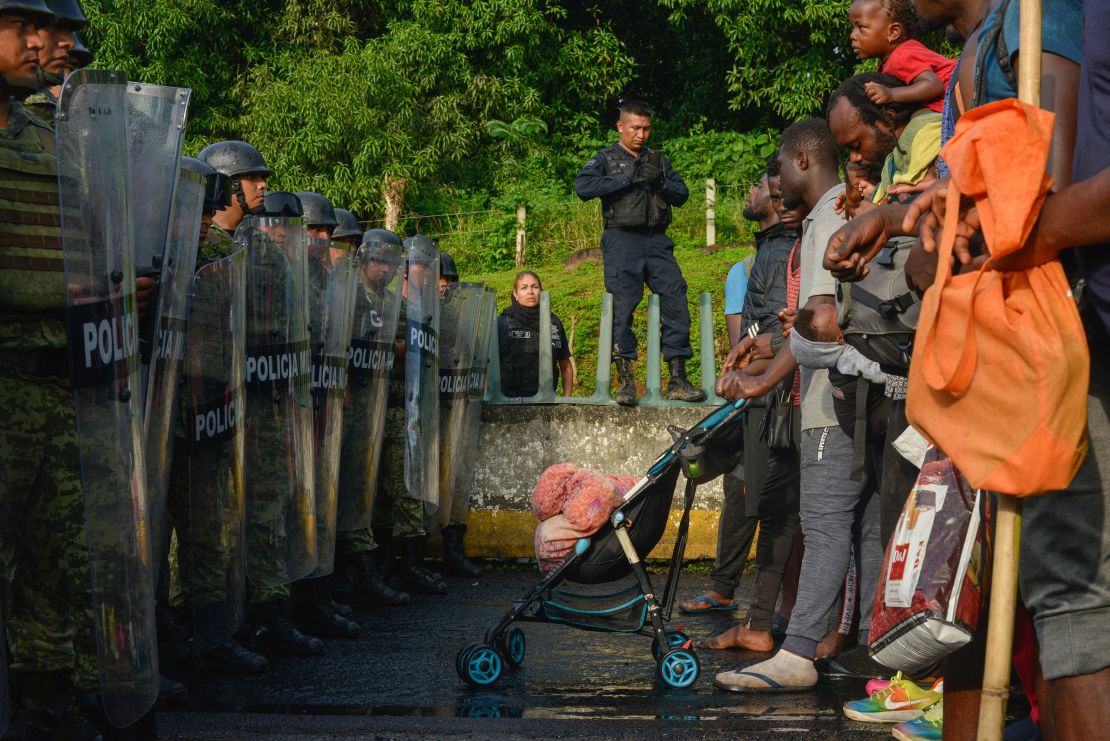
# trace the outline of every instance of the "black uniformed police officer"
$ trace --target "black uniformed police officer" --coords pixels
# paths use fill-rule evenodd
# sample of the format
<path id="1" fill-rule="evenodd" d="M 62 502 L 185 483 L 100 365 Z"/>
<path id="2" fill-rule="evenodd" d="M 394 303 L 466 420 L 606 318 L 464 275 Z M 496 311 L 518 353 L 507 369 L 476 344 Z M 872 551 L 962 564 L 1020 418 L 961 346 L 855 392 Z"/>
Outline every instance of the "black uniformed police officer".
<path id="1" fill-rule="evenodd" d="M 584 200 L 601 197 L 604 229 L 601 242 L 606 290 L 614 296 L 613 336 L 615 361 L 620 385 L 614 400 L 627 407 L 636 405 L 636 391 L 631 362 L 637 358 L 636 341 L 631 325 L 634 311 L 642 299 L 644 282 L 661 299 L 662 347 L 670 375 L 665 396 L 669 399 L 696 402 L 706 400 L 705 392 L 692 386 L 686 376 L 686 360 L 692 356 L 687 286 L 673 253 L 674 243 L 664 232 L 671 219 L 671 207 L 684 205 L 690 195 L 684 181 L 662 154 L 646 146 L 651 131 L 652 111 L 645 103 L 630 100 L 622 105 L 617 125 L 620 141 L 602 150 L 584 166 L 574 182 L 577 195 Z"/>

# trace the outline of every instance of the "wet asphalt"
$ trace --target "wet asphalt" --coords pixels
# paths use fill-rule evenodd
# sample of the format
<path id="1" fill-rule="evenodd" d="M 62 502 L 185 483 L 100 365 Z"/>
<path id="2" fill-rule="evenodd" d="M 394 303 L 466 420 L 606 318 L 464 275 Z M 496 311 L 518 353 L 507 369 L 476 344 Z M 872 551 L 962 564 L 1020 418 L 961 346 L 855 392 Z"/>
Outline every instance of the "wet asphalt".
<path id="1" fill-rule="evenodd" d="M 272 659 L 269 674 L 248 678 L 203 674 L 184 675 L 191 696 L 185 703 L 159 707 L 159 736 L 166 739 L 529 738 L 608 738 L 875 739 L 891 737 L 888 726 L 847 721 L 839 710 L 845 701 L 863 696 L 863 680 L 824 680 L 810 692 L 744 696 L 717 690 L 711 682 L 715 674 L 764 657 L 750 652 L 700 650 L 701 675 L 690 689 L 667 689 L 656 680 L 650 639 L 638 635 L 586 632 L 559 625 L 523 624 L 528 648 L 523 664 L 490 688 L 472 688 L 458 678 L 453 664 L 457 650 L 477 640 L 539 577 L 533 569 L 524 566 L 490 572 L 474 581 L 449 577 L 450 593 L 445 597 L 417 596 L 409 606 L 356 610 L 363 634 L 356 640 L 329 640 L 321 657 Z M 684 616 L 676 611 L 671 627 L 679 626 L 695 639 L 714 635 L 739 621 L 739 613 Z M 678 593 L 680 601 L 708 588 L 707 574 L 684 574 Z M 751 575 L 745 577 L 738 600 L 743 605 L 750 594 Z"/>

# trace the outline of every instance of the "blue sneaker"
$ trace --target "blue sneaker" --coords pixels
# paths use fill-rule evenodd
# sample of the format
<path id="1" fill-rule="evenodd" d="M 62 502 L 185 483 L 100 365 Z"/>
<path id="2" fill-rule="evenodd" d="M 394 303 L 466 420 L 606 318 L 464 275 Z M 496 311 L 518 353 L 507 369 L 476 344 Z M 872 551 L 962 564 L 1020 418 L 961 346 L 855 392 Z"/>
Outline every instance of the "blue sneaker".
<path id="1" fill-rule="evenodd" d="M 922 715 L 916 719 L 895 725 L 892 730 L 894 738 L 900 741 L 941 741 L 943 734 L 943 701 L 939 701 L 924 711 Z"/>

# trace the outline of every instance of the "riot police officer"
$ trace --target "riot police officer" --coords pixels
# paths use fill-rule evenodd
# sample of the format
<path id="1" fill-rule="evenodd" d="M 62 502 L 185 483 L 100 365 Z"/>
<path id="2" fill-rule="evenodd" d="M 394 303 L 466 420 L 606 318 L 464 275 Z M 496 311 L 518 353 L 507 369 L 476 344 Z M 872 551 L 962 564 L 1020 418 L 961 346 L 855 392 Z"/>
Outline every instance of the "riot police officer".
<path id="1" fill-rule="evenodd" d="M 87 28 L 87 20 L 77 0 L 47 0 L 47 4 L 53 14 L 53 19 L 40 30 L 43 46 L 39 53 L 40 72 L 38 76 L 38 90 L 24 100 L 24 105 L 47 123 L 53 123 L 57 101 L 65 75 L 69 69 L 69 57 L 77 44 L 76 32 Z"/>
<path id="2" fill-rule="evenodd" d="M 232 187 L 232 202 L 228 207 L 217 213 L 209 230 L 207 239 L 211 242 L 231 241 L 235 231 L 246 215 L 263 213 L 265 209 L 266 179 L 272 174 L 258 150 L 251 144 L 235 140 L 229 140 L 208 145 L 198 154 L 198 158 L 230 178 Z"/>
<path id="3" fill-rule="evenodd" d="M 362 241 L 363 231 L 360 223 L 353 213 L 346 209 L 335 208 L 334 211 L 337 224 L 331 235 L 332 240 L 346 243 L 353 249 L 359 247 Z"/>
<path id="4" fill-rule="evenodd" d="M 670 374 L 666 392 L 667 399 L 696 402 L 705 400 L 705 392 L 693 387 L 687 379 L 685 365 L 692 352 L 689 340 L 690 324 L 686 283 L 673 254 L 674 242 L 664 233 L 671 220 L 671 208 L 684 205 L 690 195 L 684 181 L 662 154 L 647 147 L 652 125 L 652 110 L 643 102 L 629 101 L 622 105 L 616 127 L 619 133 L 618 142 L 600 151 L 582 168 L 575 181 L 576 194 L 583 200 L 601 197 L 604 228 L 601 242 L 606 290 L 614 296 L 613 338 L 614 355 L 620 386 L 614 399 L 621 405 L 634 406 L 637 398 L 631 362 L 637 358 L 636 341 L 631 325 L 634 311 L 642 299 L 644 282 L 661 299 L 662 349 Z"/>
<path id="5" fill-rule="evenodd" d="M 441 297 L 443 297 L 446 287 L 452 283 L 459 281 L 459 273 L 455 261 L 451 255 L 440 250 L 440 269 L 439 288 Z"/>

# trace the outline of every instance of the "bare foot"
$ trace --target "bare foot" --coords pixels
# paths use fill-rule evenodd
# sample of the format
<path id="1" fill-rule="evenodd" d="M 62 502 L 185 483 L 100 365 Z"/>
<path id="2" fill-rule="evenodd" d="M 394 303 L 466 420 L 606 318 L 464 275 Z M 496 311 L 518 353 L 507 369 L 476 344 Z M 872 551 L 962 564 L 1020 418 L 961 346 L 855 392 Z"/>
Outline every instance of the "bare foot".
<path id="1" fill-rule="evenodd" d="M 773 640 L 769 631 L 754 631 L 742 625 L 738 625 L 731 628 L 709 640 L 699 641 L 695 644 L 697 648 L 714 649 L 728 649 L 739 648 L 753 651 L 768 652 L 773 649 Z"/>
<path id="2" fill-rule="evenodd" d="M 836 631 L 832 631 L 826 635 L 816 648 L 815 658 L 820 659 L 833 657 L 845 652 L 857 646 L 859 642 L 853 637 L 846 636 Z"/>
<path id="3" fill-rule="evenodd" d="M 680 609 L 684 612 L 689 613 L 695 613 L 730 608 L 733 604 L 733 599 L 722 595 L 712 590 L 709 590 L 703 594 L 684 602 L 680 605 Z M 708 597 L 717 601 L 720 606 L 708 602 L 702 597 Z"/>

